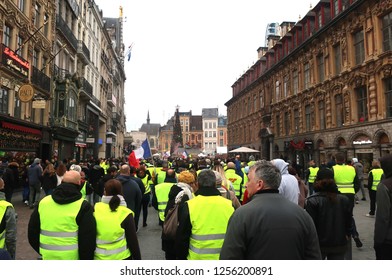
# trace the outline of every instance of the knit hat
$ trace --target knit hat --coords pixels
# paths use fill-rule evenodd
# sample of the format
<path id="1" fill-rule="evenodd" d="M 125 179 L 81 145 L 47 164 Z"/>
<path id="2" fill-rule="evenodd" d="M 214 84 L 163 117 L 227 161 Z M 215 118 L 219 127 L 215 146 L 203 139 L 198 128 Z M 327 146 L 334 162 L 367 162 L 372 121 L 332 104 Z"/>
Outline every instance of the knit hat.
<path id="1" fill-rule="evenodd" d="M 40 163 L 41 160 L 39 158 L 35 158 L 33 163 L 37 164 Z"/>
<path id="2" fill-rule="evenodd" d="M 214 170 L 214 172 L 216 180 L 216 185 L 221 185 L 222 183 L 222 178 L 221 174 L 217 171 Z"/>
<path id="3" fill-rule="evenodd" d="M 358 159 L 356 158 L 352 158 L 352 162 L 354 163 L 358 163 Z"/>
<path id="4" fill-rule="evenodd" d="M 328 168 L 323 168 L 319 169 L 319 170 L 317 174 L 316 180 L 330 179 L 334 179 L 334 174 L 332 170 Z"/>

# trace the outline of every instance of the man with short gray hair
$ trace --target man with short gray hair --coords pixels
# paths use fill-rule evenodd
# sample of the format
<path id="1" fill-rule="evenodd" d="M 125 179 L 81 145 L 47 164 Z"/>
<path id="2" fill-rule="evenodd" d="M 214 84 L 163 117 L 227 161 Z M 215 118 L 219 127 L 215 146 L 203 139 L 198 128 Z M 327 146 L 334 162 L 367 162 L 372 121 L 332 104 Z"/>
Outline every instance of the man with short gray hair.
<path id="1" fill-rule="evenodd" d="M 291 202 L 281 195 L 278 190 L 281 180 L 281 173 L 274 165 L 267 161 L 262 160 L 257 162 L 249 169 L 247 188 L 250 201 L 236 210 L 230 219 L 223 245 L 220 255 L 220 259 L 230 259 L 234 260 L 249 259 L 259 260 L 263 259 L 276 260 L 291 260 L 314 259 L 321 259 L 321 255 L 316 228 L 310 215 L 297 205 Z"/>

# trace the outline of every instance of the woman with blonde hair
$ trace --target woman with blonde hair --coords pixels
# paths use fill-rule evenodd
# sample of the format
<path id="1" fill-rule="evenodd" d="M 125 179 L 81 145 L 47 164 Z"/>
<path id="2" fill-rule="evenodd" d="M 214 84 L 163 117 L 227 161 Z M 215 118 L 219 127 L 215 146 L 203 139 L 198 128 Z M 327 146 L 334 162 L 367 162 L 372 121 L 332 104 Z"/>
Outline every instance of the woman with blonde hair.
<path id="1" fill-rule="evenodd" d="M 226 178 L 225 172 L 223 168 L 220 164 L 217 164 L 216 166 L 215 164 L 212 170 L 215 171 L 216 171 L 221 175 L 222 179 L 222 186 L 228 190 L 233 191 L 234 191 L 233 185 L 232 185 L 231 181 Z"/>

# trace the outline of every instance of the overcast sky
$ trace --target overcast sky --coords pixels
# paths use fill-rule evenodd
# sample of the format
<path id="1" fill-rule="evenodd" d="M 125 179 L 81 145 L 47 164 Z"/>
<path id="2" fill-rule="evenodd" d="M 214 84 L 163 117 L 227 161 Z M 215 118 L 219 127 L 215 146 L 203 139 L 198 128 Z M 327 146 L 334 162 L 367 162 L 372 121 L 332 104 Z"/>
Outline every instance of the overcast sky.
<path id="1" fill-rule="evenodd" d="M 261 0 L 193 0 L 95 0 L 105 17 L 119 17 L 119 7 L 123 6 L 125 50 L 133 43 L 131 61 L 125 60 L 126 83 L 125 88 L 125 108 L 127 131 L 138 130 L 147 118 L 147 112 L 150 112 L 150 122 L 164 124 L 174 113 L 176 105 L 180 106 L 180 112 L 187 112 L 191 110 L 193 115 L 201 115 L 202 108 L 219 108 L 219 115 L 228 115 L 225 104 L 232 96 L 232 85 L 257 59 L 257 48 L 265 46 L 265 32 L 268 23 L 288 21 L 296 22 L 309 11 L 310 6 L 314 7 L 320 1 L 314 0 L 275 0 L 271 1 Z"/>

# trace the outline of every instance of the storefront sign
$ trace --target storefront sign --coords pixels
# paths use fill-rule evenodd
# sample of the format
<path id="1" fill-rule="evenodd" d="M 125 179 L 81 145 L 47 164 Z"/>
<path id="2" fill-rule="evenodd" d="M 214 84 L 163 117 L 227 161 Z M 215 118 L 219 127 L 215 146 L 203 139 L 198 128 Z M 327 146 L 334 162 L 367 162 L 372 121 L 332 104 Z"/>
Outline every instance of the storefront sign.
<path id="1" fill-rule="evenodd" d="M 95 142 L 95 138 L 86 138 L 86 143 L 94 143 Z"/>
<path id="2" fill-rule="evenodd" d="M 23 75 L 23 76 L 28 77 L 29 73 L 30 66 L 29 62 L 24 59 L 17 54 L 15 53 L 9 48 L 3 44 L 2 43 L 1 61 L 3 65 L 14 72 L 16 72 Z"/>
<path id="3" fill-rule="evenodd" d="M 46 101 L 44 100 L 36 100 L 32 102 L 32 108 L 37 109 L 45 109 L 46 105 Z"/>
<path id="4" fill-rule="evenodd" d="M 34 95 L 34 89 L 30 84 L 26 84 L 22 86 L 21 86 L 18 92 L 18 96 L 21 102 L 27 102 L 31 101 Z"/>

